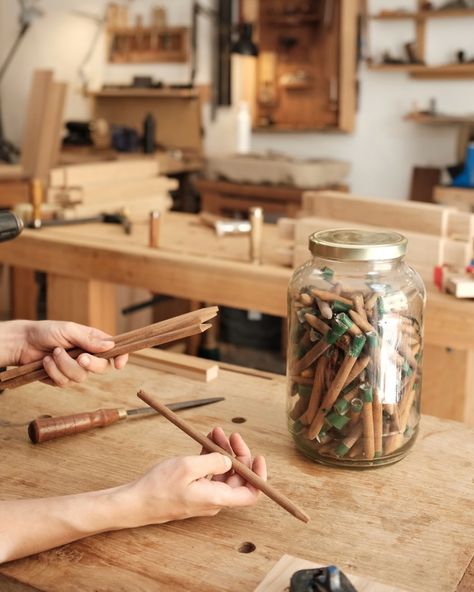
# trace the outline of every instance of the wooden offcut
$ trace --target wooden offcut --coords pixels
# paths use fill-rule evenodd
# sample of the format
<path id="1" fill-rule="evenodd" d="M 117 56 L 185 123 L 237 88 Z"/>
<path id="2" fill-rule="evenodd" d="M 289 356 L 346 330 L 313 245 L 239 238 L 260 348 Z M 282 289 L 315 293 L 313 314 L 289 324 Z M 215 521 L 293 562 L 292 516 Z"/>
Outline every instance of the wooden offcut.
<path id="1" fill-rule="evenodd" d="M 188 356 L 180 353 L 159 349 L 148 349 L 133 353 L 130 360 L 136 365 L 151 369 L 158 370 L 204 382 L 208 382 L 218 377 L 219 367 L 217 363 L 206 359 Z"/>

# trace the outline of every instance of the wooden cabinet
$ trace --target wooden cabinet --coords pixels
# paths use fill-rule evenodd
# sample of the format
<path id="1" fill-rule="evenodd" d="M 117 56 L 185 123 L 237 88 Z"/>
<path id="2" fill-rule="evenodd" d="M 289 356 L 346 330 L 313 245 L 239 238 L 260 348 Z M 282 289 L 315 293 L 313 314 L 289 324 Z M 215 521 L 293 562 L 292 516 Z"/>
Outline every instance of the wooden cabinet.
<path id="1" fill-rule="evenodd" d="M 259 49 L 255 103 L 255 131 L 293 131 L 338 130 L 348 132 L 353 131 L 356 105 L 356 56 L 358 3 L 351 0 L 335 0 L 331 1 L 305 0 L 286 1 L 260 0 L 257 27 Z"/>

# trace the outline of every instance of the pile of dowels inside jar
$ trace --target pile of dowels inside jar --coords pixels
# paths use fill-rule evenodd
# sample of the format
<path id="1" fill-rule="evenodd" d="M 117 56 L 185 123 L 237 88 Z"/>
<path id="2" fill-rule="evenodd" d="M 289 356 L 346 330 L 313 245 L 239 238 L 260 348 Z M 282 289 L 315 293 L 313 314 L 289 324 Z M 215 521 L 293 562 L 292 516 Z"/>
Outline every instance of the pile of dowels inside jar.
<path id="1" fill-rule="evenodd" d="M 318 286 L 305 286 L 291 297 L 292 330 L 289 349 L 290 429 L 297 444 L 320 461 L 338 459 L 346 464 L 383 464 L 385 459 L 393 458 L 414 441 L 419 419 L 419 392 L 421 384 L 421 365 L 422 337 L 419 322 L 400 306 L 401 293 L 392 291 L 388 285 L 367 283 L 364 289 L 351 291 L 338 282 L 331 269 L 323 268 Z"/>

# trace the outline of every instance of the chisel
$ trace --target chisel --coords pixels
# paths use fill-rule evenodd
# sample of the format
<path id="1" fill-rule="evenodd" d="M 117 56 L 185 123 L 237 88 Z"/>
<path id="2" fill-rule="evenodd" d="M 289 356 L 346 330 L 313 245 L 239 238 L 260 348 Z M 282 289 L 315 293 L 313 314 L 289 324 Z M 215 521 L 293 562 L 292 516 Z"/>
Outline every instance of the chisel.
<path id="1" fill-rule="evenodd" d="M 28 434 L 31 441 L 36 444 L 68 435 L 71 435 L 87 431 L 99 427 L 105 427 L 122 420 L 138 416 L 153 414 L 158 413 L 148 406 L 143 408 L 127 409 L 118 408 L 110 409 L 99 409 L 95 411 L 81 413 L 58 417 L 50 417 L 46 416 L 40 417 L 30 422 L 28 426 Z M 173 403 L 167 405 L 168 408 L 174 411 L 192 408 L 210 404 L 224 400 L 224 397 L 212 397 L 214 398 L 197 399 Z"/>

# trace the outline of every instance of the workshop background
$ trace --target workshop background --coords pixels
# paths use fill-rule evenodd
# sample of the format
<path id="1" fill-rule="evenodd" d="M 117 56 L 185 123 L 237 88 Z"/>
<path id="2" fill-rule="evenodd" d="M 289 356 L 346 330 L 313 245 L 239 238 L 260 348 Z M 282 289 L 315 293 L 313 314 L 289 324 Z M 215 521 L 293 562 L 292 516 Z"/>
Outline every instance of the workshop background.
<path id="1" fill-rule="evenodd" d="M 474 86 L 471 80 L 454 79 L 432 80 L 413 79 L 403 72 L 371 71 L 362 60 L 359 69 L 359 105 L 354 133 L 349 135 L 307 133 L 303 135 L 287 133 L 282 137 L 261 133 L 252 137 L 252 149 L 258 151 L 275 150 L 301 157 L 310 157 L 315 154 L 350 160 L 352 164 L 349 180 L 353 193 L 400 200 L 408 198 L 413 166 L 443 167 L 456 161 L 456 126 L 433 127 L 417 125 L 403 120 L 404 115 L 411 111 L 414 103 L 421 109 L 427 109 L 431 99 L 435 100 L 440 113 L 466 114 L 474 100 Z M 1 89 L 6 134 L 17 144 L 20 140 L 24 122 L 23 117 L 32 73 L 35 69 L 53 67 L 58 77 L 70 84 L 65 109 L 66 120 L 90 117 L 89 102 L 80 92 L 81 84 L 78 71 L 99 25 L 90 18 L 74 13 L 74 9 L 102 19 L 107 5 L 106 0 L 49 0 L 40 4 L 45 15 L 37 19 L 15 56 L 15 67 L 8 71 Z M 106 59 L 106 30 L 103 26 L 99 40 L 84 70 L 91 89 L 99 89 L 103 83 L 129 83 L 133 76 L 143 74 L 168 83 L 186 83 L 189 79 L 189 64 L 109 64 Z M 456 52 L 463 49 L 468 56 L 474 55 L 473 18 L 430 19 L 426 43 L 427 61 L 432 65 L 454 61 Z M 370 43 L 373 56 L 393 48 L 400 53 L 400 46 L 414 38 L 412 21 L 372 20 L 370 24 Z M 235 145 L 234 108 L 220 108 L 215 121 L 210 123 L 209 109 L 204 106 L 206 152 L 215 154 L 231 151 Z M 199 48 L 197 82 L 204 85 L 210 83 L 211 20 L 199 17 L 198 24 Z M 3 1 L 0 5 L 0 56 L 4 55 L 15 37 L 19 4 L 13 1 Z M 169 24 L 189 26 L 192 19 L 189 0 L 168 0 L 159 3 L 166 9 Z M 373 14 L 381 10 L 413 10 L 414 0 L 370 0 L 368 4 L 368 13 Z M 131 22 L 136 14 L 148 15 L 155 1 L 136 0 L 129 5 Z M 446 3 L 441 0 L 430 3 L 435 6 Z M 203 0 L 202 5 L 210 4 L 210 0 Z"/>

